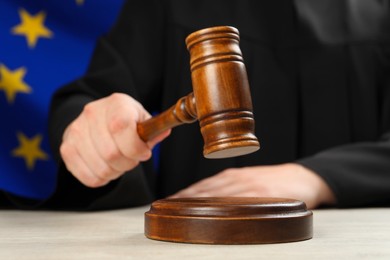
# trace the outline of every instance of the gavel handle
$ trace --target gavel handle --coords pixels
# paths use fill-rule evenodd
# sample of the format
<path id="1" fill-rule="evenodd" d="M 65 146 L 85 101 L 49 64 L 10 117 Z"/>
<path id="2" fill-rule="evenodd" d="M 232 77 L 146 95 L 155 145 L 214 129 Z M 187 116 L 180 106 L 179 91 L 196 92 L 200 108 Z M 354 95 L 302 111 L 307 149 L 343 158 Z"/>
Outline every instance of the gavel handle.
<path id="1" fill-rule="evenodd" d="M 195 98 L 192 92 L 190 94 L 186 96 L 179 99 L 176 104 L 171 107 L 167 110 L 156 116 L 143 122 L 138 123 L 137 128 L 138 133 L 141 139 L 146 142 L 150 140 L 166 130 L 170 129 L 176 126 L 186 123 L 191 123 L 197 120 Z"/>

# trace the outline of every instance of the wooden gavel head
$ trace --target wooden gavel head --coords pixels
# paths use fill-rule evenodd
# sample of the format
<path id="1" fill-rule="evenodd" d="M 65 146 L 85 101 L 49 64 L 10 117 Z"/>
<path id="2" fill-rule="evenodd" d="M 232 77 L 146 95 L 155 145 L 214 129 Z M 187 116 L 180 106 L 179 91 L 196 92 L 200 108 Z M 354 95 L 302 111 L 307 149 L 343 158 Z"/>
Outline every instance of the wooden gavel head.
<path id="1" fill-rule="evenodd" d="M 190 59 L 191 73 L 194 95 L 196 105 L 197 117 L 199 121 L 204 142 L 204 156 L 207 158 L 223 158 L 237 156 L 253 152 L 259 150 L 259 143 L 254 133 L 255 122 L 253 117 L 251 96 L 248 82 L 246 70 L 239 45 L 239 33 L 237 29 L 232 27 L 222 26 L 200 30 L 189 35 L 186 40 L 187 47 L 190 53 Z"/>
<path id="2" fill-rule="evenodd" d="M 171 128 L 180 124 L 192 122 L 198 119 L 204 141 L 204 157 L 209 158 L 227 158 L 251 153 L 258 150 L 260 146 L 254 132 L 255 123 L 252 111 L 252 103 L 246 70 L 239 45 L 239 33 L 237 29 L 229 26 L 220 26 L 200 30 L 191 34 L 185 39 L 190 55 L 191 74 L 193 87 L 193 93 L 180 99 L 175 105 L 155 118 L 139 124 L 138 131 L 142 139 L 149 140 L 158 133 L 166 129 Z"/>

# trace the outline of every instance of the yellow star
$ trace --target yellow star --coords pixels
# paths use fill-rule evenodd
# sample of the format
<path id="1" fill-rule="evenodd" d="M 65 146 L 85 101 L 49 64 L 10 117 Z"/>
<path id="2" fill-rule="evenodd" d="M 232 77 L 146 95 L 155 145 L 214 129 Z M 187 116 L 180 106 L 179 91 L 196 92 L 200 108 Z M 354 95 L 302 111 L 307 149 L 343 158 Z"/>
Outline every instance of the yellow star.
<path id="1" fill-rule="evenodd" d="M 19 147 L 14 149 L 11 154 L 16 157 L 22 157 L 25 159 L 26 165 L 29 170 L 33 170 L 36 160 L 40 159 L 43 160 L 48 160 L 48 154 L 41 150 L 39 146 L 40 146 L 42 139 L 42 135 L 37 135 L 31 139 L 29 139 L 22 133 L 18 133 L 17 135 L 19 142 Z"/>
<path id="2" fill-rule="evenodd" d="M 76 0 L 76 3 L 79 5 L 83 5 L 84 4 L 84 0 Z"/>
<path id="3" fill-rule="evenodd" d="M 21 23 L 18 25 L 12 28 L 12 33 L 18 35 L 22 35 L 26 37 L 28 45 L 31 49 L 35 47 L 39 37 L 48 38 L 52 38 L 53 34 L 44 24 L 44 21 L 46 17 L 46 12 L 42 11 L 35 15 L 30 15 L 25 9 L 20 9 L 19 12 Z"/>
<path id="4" fill-rule="evenodd" d="M 8 101 L 9 103 L 13 103 L 15 97 L 18 92 L 25 93 L 29 93 L 32 91 L 31 87 L 26 84 L 23 80 L 24 77 L 26 73 L 26 69 L 23 67 L 21 67 L 13 71 L 9 70 L 5 65 L 1 64 L 0 65 L 0 90 L 4 90 Z"/>

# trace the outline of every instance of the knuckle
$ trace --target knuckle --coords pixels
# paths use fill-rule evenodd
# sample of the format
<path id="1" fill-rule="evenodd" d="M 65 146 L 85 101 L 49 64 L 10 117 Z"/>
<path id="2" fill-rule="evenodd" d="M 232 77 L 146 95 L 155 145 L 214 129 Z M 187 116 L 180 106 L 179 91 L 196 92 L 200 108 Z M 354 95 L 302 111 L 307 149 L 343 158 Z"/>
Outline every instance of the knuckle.
<path id="1" fill-rule="evenodd" d="M 140 163 L 139 161 L 134 161 L 136 160 L 132 161 L 131 166 L 132 169 L 138 166 Z"/>
<path id="2" fill-rule="evenodd" d="M 99 178 L 94 177 L 92 178 L 87 179 L 89 180 L 84 181 L 84 185 L 85 185 L 91 188 L 95 188 L 100 187 L 106 184 L 108 182 L 106 181 L 105 181 Z"/>
<path id="3" fill-rule="evenodd" d="M 130 96 L 126 94 L 122 93 L 119 93 L 117 92 L 112 94 L 108 97 L 109 101 L 109 102 L 113 102 L 116 105 L 122 105 L 132 103 L 130 104 L 140 105 L 140 103 Z"/>
<path id="4" fill-rule="evenodd" d="M 66 131 L 67 132 L 67 136 L 77 136 L 81 134 L 82 132 L 82 130 L 78 122 L 72 122 L 68 127 Z"/>
<path id="5" fill-rule="evenodd" d="M 123 100 L 123 99 L 125 95 L 126 94 L 116 92 L 116 93 L 111 94 L 109 97 L 109 99 L 115 102 L 119 102 L 119 101 Z"/>
<path id="6" fill-rule="evenodd" d="M 120 169 L 124 172 L 124 171 L 128 171 L 133 169 L 139 165 L 139 161 L 134 160 L 130 160 L 126 159 L 125 163 L 121 166 L 124 168 Z"/>
<path id="7" fill-rule="evenodd" d="M 96 176 L 103 181 L 108 180 L 110 180 L 113 174 L 113 170 L 107 165 L 102 167 L 96 172 Z"/>
<path id="8" fill-rule="evenodd" d="M 140 145 L 133 147 L 130 149 L 126 150 L 125 154 L 126 158 L 128 158 L 132 160 L 138 164 L 140 160 L 141 161 L 146 161 L 150 159 L 152 155 L 152 153 L 149 149 L 142 146 L 143 145 Z"/>
<path id="9" fill-rule="evenodd" d="M 108 127 L 110 132 L 114 134 L 117 133 L 118 133 L 126 129 L 130 124 L 130 118 L 116 115 L 114 115 L 111 119 Z"/>
<path id="10" fill-rule="evenodd" d="M 83 109 L 82 113 L 87 117 L 90 118 L 90 117 L 94 117 L 95 113 L 95 107 L 93 103 L 93 102 L 86 104 Z"/>
<path id="11" fill-rule="evenodd" d="M 124 165 L 124 169 L 121 170 L 125 171 L 131 170 L 133 169 L 139 165 L 141 163 L 137 160 L 127 160 L 125 164 Z"/>
<path id="12" fill-rule="evenodd" d="M 64 142 L 60 145 L 59 152 L 60 150 L 60 154 L 64 161 L 66 161 L 74 155 L 74 151 L 68 143 L 64 143 Z"/>
<path id="13" fill-rule="evenodd" d="M 231 176 L 233 174 L 235 174 L 236 170 L 233 168 L 229 168 L 224 170 L 221 172 L 221 176 L 222 175 L 226 177 Z"/>
<path id="14" fill-rule="evenodd" d="M 73 166 L 66 164 L 67 169 L 72 173 L 71 174 L 83 184 L 88 187 L 94 188 L 99 187 L 105 184 L 104 180 L 100 179 L 93 175 L 92 175 L 90 171 L 86 169 L 83 169 L 83 167 L 77 167 L 77 165 L 73 165 Z"/>
<path id="15" fill-rule="evenodd" d="M 102 156 L 103 160 L 110 164 L 113 163 L 114 163 L 120 159 L 121 159 L 122 156 L 120 151 L 118 149 L 114 148 L 106 148 L 106 149 L 102 151 Z"/>

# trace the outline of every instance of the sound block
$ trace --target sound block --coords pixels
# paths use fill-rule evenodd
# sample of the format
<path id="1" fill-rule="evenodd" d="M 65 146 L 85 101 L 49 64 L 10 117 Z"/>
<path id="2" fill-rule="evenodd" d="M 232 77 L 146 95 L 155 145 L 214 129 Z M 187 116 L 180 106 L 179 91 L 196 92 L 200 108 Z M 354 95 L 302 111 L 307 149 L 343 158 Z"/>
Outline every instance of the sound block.
<path id="1" fill-rule="evenodd" d="M 298 200 L 277 198 L 239 197 L 208 197 L 206 198 L 175 198 L 158 200 L 152 203 L 149 211 L 145 213 L 145 236 L 150 239 L 174 242 L 205 244 L 260 244 L 289 242 L 305 240 L 312 238 L 313 230 L 313 213 L 307 209 L 306 204 Z"/>

